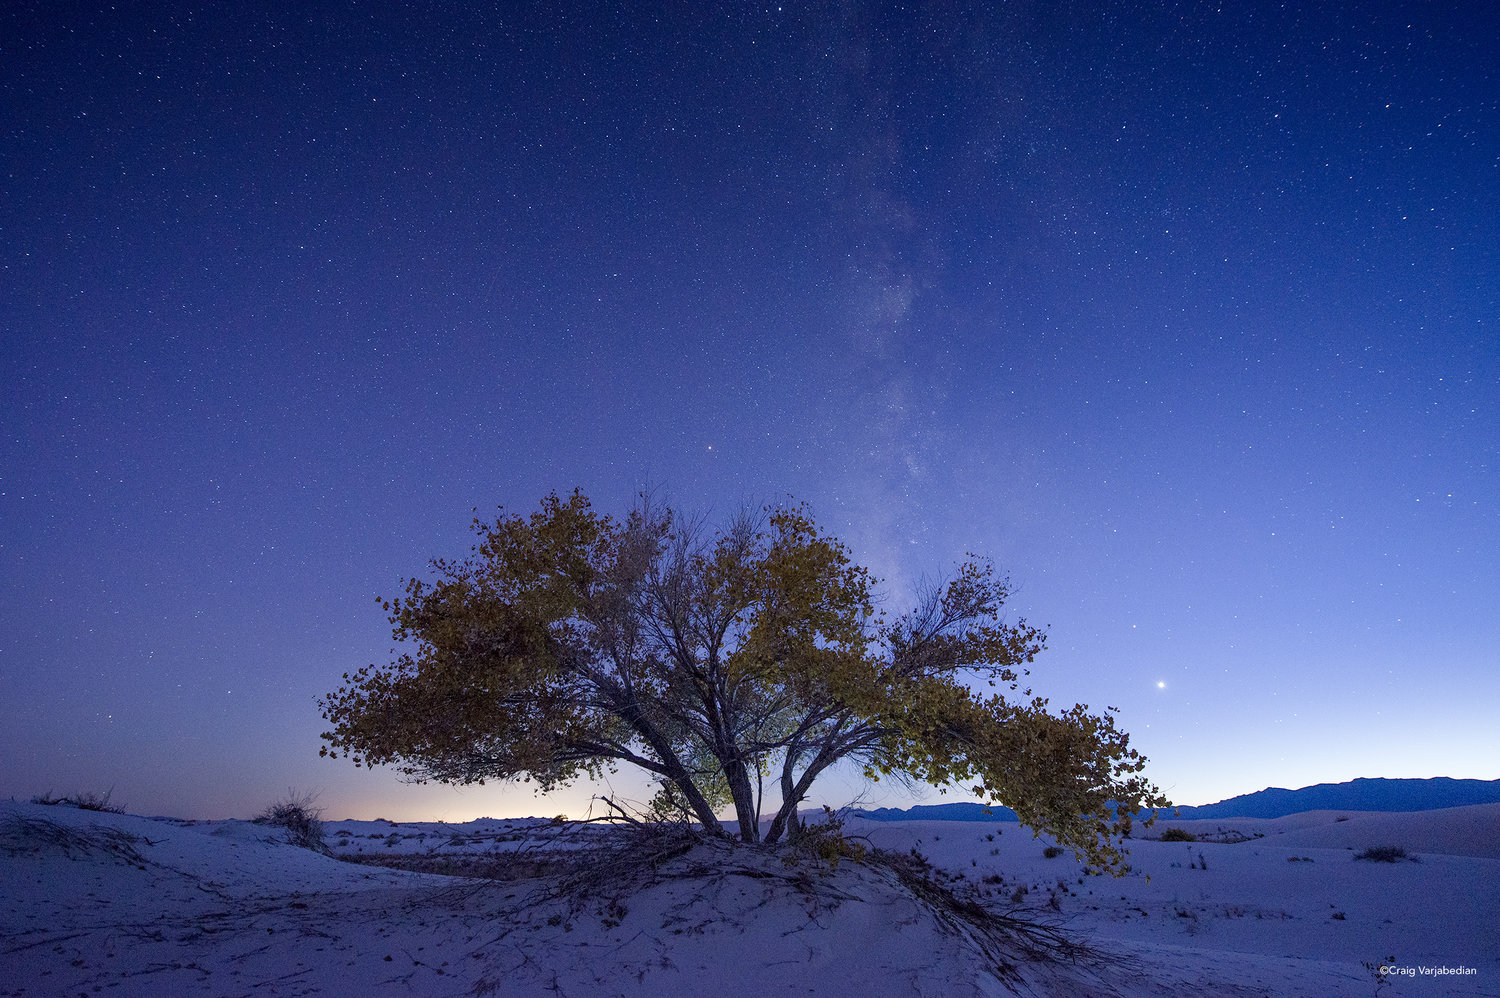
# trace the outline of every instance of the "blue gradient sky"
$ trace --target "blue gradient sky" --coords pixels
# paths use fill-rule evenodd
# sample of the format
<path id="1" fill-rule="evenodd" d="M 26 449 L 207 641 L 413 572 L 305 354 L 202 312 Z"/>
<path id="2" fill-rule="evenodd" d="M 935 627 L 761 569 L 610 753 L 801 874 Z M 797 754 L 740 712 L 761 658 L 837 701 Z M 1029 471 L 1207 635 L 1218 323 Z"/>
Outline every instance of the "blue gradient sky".
<path id="1" fill-rule="evenodd" d="M 546 491 L 582 487 L 602 509 L 622 511 L 646 485 L 710 516 L 794 494 L 883 579 L 891 608 L 971 551 L 992 557 L 1019 585 L 1015 612 L 1051 629 L 1033 684 L 1059 704 L 1116 705 L 1159 784 L 1181 804 L 1360 776 L 1500 778 L 1500 83 L 1492 56 L 1500 15 L 1475 5 L 1087 4 L 736 4 L 692 14 L 673 4 L 527 5 L 425 14 L 384 3 L 99 7 L 21 2 L 0 9 L 0 794 L 109 788 L 131 811 L 208 817 L 251 813 L 288 788 L 315 789 L 339 817 L 458 818 L 583 811 L 588 787 L 538 801 L 524 788 L 421 788 L 319 758 L 319 697 L 356 666 L 389 659 L 390 632 L 376 603 L 435 556 L 465 553 L 471 509 L 529 511 Z M 863 789 L 846 779 L 824 788 L 832 804 Z M 910 796 L 879 786 L 868 800 L 901 807 Z"/>

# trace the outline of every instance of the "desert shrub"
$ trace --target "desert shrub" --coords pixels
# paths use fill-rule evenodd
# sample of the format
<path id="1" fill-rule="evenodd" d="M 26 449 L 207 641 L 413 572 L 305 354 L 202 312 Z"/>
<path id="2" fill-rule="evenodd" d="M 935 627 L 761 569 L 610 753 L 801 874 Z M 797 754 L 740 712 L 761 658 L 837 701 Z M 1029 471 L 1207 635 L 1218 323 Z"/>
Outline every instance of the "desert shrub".
<path id="1" fill-rule="evenodd" d="M 1374 979 L 1374 994 L 1378 996 L 1391 984 L 1391 974 L 1394 970 L 1396 958 L 1392 955 L 1387 955 L 1379 965 L 1372 961 L 1362 961 L 1362 965 Z"/>
<path id="2" fill-rule="evenodd" d="M 1365 860 L 1379 862 L 1395 863 L 1404 859 L 1416 860 L 1416 856 L 1410 856 L 1403 847 L 1395 846 L 1369 847 L 1355 856 L 1354 860 Z"/>
<path id="3" fill-rule="evenodd" d="M 840 860 L 847 858 L 857 863 L 865 859 L 868 849 L 865 843 L 846 837 L 843 832 L 843 819 L 828 806 L 824 805 L 825 821 L 815 825 L 808 825 L 799 821 L 792 843 L 793 847 L 788 859 L 789 866 L 800 858 L 812 859 L 815 863 L 828 863 L 831 869 L 837 869 Z"/>
<path id="4" fill-rule="evenodd" d="M 1180 828 L 1168 828 L 1161 834 L 1160 841 L 1167 842 L 1197 842 L 1197 836 L 1192 833 Z"/>
<path id="5" fill-rule="evenodd" d="M 79 793 L 72 798 L 72 803 L 80 809 L 101 812 L 123 814 L 124 810 L 123 806 L 111 804 L 112 789 L 101 794 L 91 792 Z"/>
<path id="6" fill-rule="evenodd" d="M 278 827 L 287 830 L 287 843 L 327 854 L 331 852 L 325 841 L 322 820 L 322 809 L 314 807 L 317 795 L 312 793 L 298 795 L 295 791 L 289 791 L 287 797 L 270 805 L 253 820 L 256 824 Z"/>
<path id="7" fill-rule="evenodd" d="M 1224 844 L 1239 844 L 1244 842 L 1251 841 L 1251 837 L 1235 829 L 1224 830 L 1222 827 L 1212 832 L 1197 835 L 1197 841 Z"/>
<path id="8" fill-rule="evenodd" d="M 1064 850 L 1056 845 L 1045 847 L 1043 853 L 1044 857 L 1049 859 L 1054 858 L 1062 854 Z"/>
<path id="9" fill-rule="evenodd" d="M 89 792 L 78 793 L 70 796 L 54 796 L 50 792 L 32 797 L 32 803 L 49 806 L 63 805 L 75 807 L 82 810 L 121 814 L 125 813 L 123 806 L 111 804 L 112 789 L 103 793 Z"/>

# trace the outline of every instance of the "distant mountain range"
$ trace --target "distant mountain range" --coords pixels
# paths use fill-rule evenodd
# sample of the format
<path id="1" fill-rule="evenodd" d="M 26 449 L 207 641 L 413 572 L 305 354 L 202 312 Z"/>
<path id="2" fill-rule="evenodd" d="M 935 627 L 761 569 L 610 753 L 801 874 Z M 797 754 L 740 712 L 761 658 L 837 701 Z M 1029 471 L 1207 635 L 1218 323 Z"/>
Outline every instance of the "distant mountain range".
<path id="1" fill-rule="evenodd" d="M 938 805 L 917 805 L 907 809 L 880 808 L 875 810 L 854 810 L 852 814 L 872 820 L 882 821 L 927 820 L 971 821 L 1017 821 L 1017 813 L 1008 807 L 988 806 L 977 803 L 949 803 Z"/>
<path id="2" fill-rule="evenodd" d="M 1239 817 L 1274 818 L 1308 811 L 1327 810 L 1413 812 L 1476 804 L 1500 802 L 1500 780 L 1487 781 L 1440 777 L 1428 779 L 1404 779 L 1362 778 L 1339 784 L 1320 784 L 1295 790 L 1271 788 L 1208 805 L 1178 807 L 1181 819 Z M 1174 816 L 1171 810 L 1158 813 L 1165 817 Z"/>
<path id="3" fill-rule="evenodd" d="M 1320 784 L 1299 789 L 1270 788 L 1207 805 L 1182 807 L 1157 812 L 1162 818 L 1207 819 L 1239 817 L 1272 818 L 1309 811 L 1324 810 L 1409 812 L 1500 802 L 1500 779 L 1489 781 L 1441 777 L 1428 779 L 1405 779 L 1361 778 L 1339 784 Z M 975 803 L 952 803 L 936 805 L 917 805 L 907 809 L 882 808 L 852 812 L 868 819 L 880 821 L 924 820 L 1013 821 L 1018 817 L 1012 809 Z"/>

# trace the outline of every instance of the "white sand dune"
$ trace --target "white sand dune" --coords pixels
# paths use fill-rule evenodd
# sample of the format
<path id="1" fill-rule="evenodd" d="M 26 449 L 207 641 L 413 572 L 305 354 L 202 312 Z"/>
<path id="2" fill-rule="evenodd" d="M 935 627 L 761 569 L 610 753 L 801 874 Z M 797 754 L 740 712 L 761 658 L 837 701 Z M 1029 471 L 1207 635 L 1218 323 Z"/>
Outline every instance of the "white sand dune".
<path id="1" fill-rule="evenodd" d="M 1383 996 L 1500 996 L 1500 860 L 1494 856 L 1496 805 L 1411 815 L 1314 813 L 1269 821 L 1166 822 L 1192 830 L 1237 830 L 1251 839 L 1238 844 L 1132 841 L 1133 874 L 1121 879 L 1087 876 L 1069 855 L 1046 858 L 1042 841 L 1014 823 L 850 821 L 849 831 L 900 853 L 916 848 L 988 907 L 1051 921 L 1096 950 L 1094 957 L 1058 964 L 1030 961 L 1014 948 L 1011 973 L 997 975 L 978 938 L 898 886 L 891 871 L 845 862 L 837 869 L 786 866 L 776 855 L 701 847 L 635 879 L 601 868 L 590 892 L 564 896 L 548 878 L 488 882 L 347 863 L 284 843 L 279 831 L 241 821 L 193 823 L 12 803 L 0 805 L 0 995 L 866 995 L 1375 995 L 1374 965 L 1395 957 Z M 506 855 L 528 859 L 597 846 L 598 832 L 567 833 L 548 822 L 484 820 L 463 825 L 330 822 L 330 840 L 342 854 Z M 1352 858 L 1362 848 L 1390 843 L 1415 851 L 1420 862 L 1374 863 Z"/>
<path id="2" fill-rule="evenodd" d="M 1162 819 L 1142 835 L 1159 836 L 1164 828 L 1178 827 L 1196 834 L 1212 834 L 1218 829 L 1234 829 L 1250 835 L 1258 832 L 1285 846 L 1361 850 L 1372 845 L 1394 845 L 1415 852 L 1500 859 L 1500 802 L 1418 812 L 1311 811 L 1276 819 L 1247 818 L 1187 820 Z"/>

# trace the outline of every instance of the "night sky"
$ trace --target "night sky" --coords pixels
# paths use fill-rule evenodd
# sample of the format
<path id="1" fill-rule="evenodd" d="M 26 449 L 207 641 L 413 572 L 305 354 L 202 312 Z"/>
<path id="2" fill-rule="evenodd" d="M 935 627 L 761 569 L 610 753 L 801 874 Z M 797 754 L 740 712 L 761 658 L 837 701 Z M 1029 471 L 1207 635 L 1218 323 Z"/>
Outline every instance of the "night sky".
<path id="1" fill-rule="evenodd" d="M 878 576 L 891 611 L 971 551 L 994 559 L 1018 586 L 1013 612 L 1050 629 L 1031 679 L 1057 705 L 1115 706 L 1161 788 L 1180 804 L 1359 776 L 1500 778 L 1500 70 L 1500 9 L 1488 4 L 536 4 L 402 6 L 378 3 L 87 6 L 11 0 L 0 22 L 0 794 L 104 790 L 135 813 L 248 816 L 291 787 L 319 791 L 331 816 L 426 819 L 583 812 L 589 787 L 537 800 L 526 787 L 424 788 L 320 758 L 318 698 L 359 665 L 390 661 L 390 630 L 377 603 L 436 557 L 466 554 L 472 510 L 529 513 L 547 491 L 582 488 L 603 511 L 624 512 L 642 487 L 711 518 L 796 496 Z M 864 789 L 854 778 L 820 788 L 835 805 Z M 914 798 L 881 783 L 867 801 L 902 807 Z"/>

